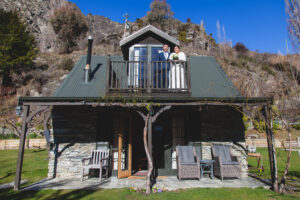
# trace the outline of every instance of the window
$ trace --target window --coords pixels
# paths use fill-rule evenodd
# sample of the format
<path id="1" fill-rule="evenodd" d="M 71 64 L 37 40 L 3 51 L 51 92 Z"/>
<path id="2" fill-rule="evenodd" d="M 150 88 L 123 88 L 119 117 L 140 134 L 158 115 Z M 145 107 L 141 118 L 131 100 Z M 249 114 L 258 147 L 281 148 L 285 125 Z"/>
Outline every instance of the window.
<path id="1" fill-rule="evenodd" d="M 159 57 L 158 57 L 160 52 L 162 51 L 162 45 L 149 45 L 137 44 L 130 47 L 129 53 L 129 57 L 131 61 L 140 61 L 137 63 L 131 63 L 129 67 L 128 78 L 128 84 L 136 88 L 141 87 L 141 88 L 145 88 L 147 76 L 147 61 L 158 61 Z"/>

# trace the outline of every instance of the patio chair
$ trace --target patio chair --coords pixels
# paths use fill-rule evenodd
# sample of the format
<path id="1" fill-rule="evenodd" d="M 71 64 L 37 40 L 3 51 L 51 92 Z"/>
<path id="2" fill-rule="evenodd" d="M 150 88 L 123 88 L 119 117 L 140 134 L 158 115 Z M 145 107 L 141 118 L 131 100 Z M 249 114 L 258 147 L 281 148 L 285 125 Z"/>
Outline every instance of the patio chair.
<path id="1" fill-rule="evenodd" d="M 197 178 L 199 181 L 200 179 L 200 164 L 199 159 L 196 155 L 196 152 L 195 147 L 189 146 L 178 146 L 176 147 L 177 157 L 177 163 L 178 175 L 178 179 L 181 180 L 185 178 Z"/>
<path id="2" fill-rule="evenodd" d="M 232 156 L 230 152 L 230 148 L 228 146 L 222 145 L 213 145 L 212 149 L 213 157 L 214 161 L 215 159 L 214 168 L 214 175 L 220 177 L 223 182 L 223 177 L 234 178 L 241 178 L 241 174 L 242 172 L 240 164 L 238 160 L 237 156 Z"/>
<path id="3" fill-rule="evenodd" d="M 102 173 L 104 169 L 105 171 L 105 177 L 108 178 L 109 159 L 109 150 L 108 148 L 106 149 L 92 150 L 90 156 L 82 159 L 82 181 L 84 180 L 85 172 L 87 169 L 89 175 L 89 170 L 92 169 L 99 169 L 99 180 L 101 183 L 102 179 Z"/>

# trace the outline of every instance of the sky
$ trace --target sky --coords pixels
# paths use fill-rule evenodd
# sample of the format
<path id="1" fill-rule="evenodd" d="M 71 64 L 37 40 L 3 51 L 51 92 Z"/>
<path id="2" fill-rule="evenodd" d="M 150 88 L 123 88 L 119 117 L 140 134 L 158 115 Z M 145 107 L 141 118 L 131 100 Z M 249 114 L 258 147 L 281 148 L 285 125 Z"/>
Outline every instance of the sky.
<path id="1" fill-rule="evenodd" d="M 166 0 L 170 5 L 176 19 L 186 22 L 187 17 L 191 19 L 192 23 L 200 24 L 203 19 L 207 34 L 212 33 L 214 38 L 217 40 L 217 29 L 216 24 L 218 19 L 221 26 L 225 28 L 227 42 L 231 40 L 233 45 L 237 42 L 241 42 L 248 48 L 253 51 L 273 53 L 278 53 L 279 51 L 283 54 L 287 54 L 286 40 L 288 44 L 289 53 L 293 52 L 289 40 L 287 28 L 287 16 L 285 12 L 285 7 L 284 0 Z M 138 18 L 145 16 L 150 9 L 150 4 L 153 0 L 128 0 L 124 1 L 118 0 L 105 1 L 101 0 L 69 0 L 78 6 L 86 16 L 89 13 L 104 16 L 120 23 L 124 23 L 123 14 L 129 13 L 129 21 L 134 21 Z"/>

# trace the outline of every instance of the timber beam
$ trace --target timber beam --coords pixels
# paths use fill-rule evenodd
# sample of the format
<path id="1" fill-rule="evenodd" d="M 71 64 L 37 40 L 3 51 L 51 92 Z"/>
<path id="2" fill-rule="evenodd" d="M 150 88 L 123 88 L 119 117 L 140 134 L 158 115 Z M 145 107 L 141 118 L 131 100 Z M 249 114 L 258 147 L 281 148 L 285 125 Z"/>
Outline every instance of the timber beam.
<path id="1" fill-rule="evenodd" d="M 16 190 L 16 191 L 20 189 L 21 178 L 23 162 L 24 155 L 24 151 L 26 136 L 27 131 L 28 127 L 28 124 L 38 113 L 49 110 L 49 106 L 38 107 L 35 111 L 34 109 L 30 115 L 30 105 L 23 105 L 23 108 L 22 127 L 19 146 L 18 158 L 17 162 L 15 179 L 14 186 L 14 190 Z M 50 116 L 50 114 L 48 114 L 46 118 L 47 118 L 47 123 L 48 123 Z"/>

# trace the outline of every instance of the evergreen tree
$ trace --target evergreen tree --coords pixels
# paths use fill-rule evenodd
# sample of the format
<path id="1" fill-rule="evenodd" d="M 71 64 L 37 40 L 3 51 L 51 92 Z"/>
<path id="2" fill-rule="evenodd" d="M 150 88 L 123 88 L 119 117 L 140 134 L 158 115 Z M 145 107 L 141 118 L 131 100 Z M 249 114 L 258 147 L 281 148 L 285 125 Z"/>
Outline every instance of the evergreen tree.
<path id="1" fill-rule="evenodd" d="M 0 75 L 2 78 L 2 86 L 8 86 L 12 84 L 12 80 L 11 77 L 12 73 L 20 73 L 32 69 L 34 66 L 34 60 L 38 54 L 38 50 L 36 46 L 36 42 L 34 36 L 26 29 L 26 25 L 22 21 L 16 12 L 11 11 L 7 12 L 0 8 Z"/>

